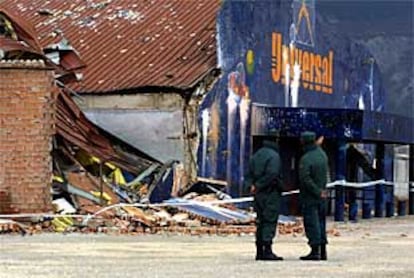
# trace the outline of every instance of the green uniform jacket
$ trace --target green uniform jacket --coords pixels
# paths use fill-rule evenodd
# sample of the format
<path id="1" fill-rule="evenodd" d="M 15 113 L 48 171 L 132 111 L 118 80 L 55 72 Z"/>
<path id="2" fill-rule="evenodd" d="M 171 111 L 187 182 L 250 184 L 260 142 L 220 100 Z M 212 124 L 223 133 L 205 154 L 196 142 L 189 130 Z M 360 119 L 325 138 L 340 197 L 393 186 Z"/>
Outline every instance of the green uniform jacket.
<path id="1" fill-rule="evenodd" d="M 299 171 L 300 189 L 300 199 L 303 204 L 316 204 L 322 200 L 320 196 L 322 190 L 326 189 L 327 180 L 328 162 L 327 156 L 325 152 L 319 147 L 313 144 L 305 146 L 305 153 L 302 157 L 300 161 Z"/>
<path id="2" fill-rule="evenodd" d="M 256 187 L 256 195 L 267 194 L 274 192 L 282 192 L 281 165 L 281 160 L 278 151 L 278 147 L 276 142 L 267 141 L 265 140 L 262 147 L 253 155 L 249 162 L 249 168 L 244 180 L 245 188 L 248 189 L 253 183 Z"/>
<path id="3" fill-rule="evenodd" d="M 256 185 L 256 193 L 254 197 L 254 206 L 257 214 L 256 221 L 256 242 L 271 242 L 275 236 L 276 232 L 276 226 L 279 214 L 279 201 L 282 189 L 281 172 L 281 162 L 276 142 L 264 141 L 262 146 L 252 157 L 249 162 L 249 168 L 245 177 L 245 185 L 246 189 L 250 188 L 252 185 Z"/>

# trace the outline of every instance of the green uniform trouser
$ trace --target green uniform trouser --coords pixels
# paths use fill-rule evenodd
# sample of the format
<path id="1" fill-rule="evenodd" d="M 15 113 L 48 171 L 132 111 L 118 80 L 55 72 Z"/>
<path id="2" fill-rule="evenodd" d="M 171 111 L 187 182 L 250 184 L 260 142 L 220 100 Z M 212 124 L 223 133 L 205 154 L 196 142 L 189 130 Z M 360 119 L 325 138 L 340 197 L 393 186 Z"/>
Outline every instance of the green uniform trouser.
<path id="1" fill-rule="evenodd" d="M 275 236 L 276 232 L 276 227 L 278 219 L 279 213 L 279 205 L 280 193 L 276 192 L 270 193 L 260 193 L 256 194 L 254 203 L 255 209 L 257 215 L 256 222 L 256 242 L 271 242 Z"/>
<path id="2" fill-rule="evenodd" d="M 327 244 L 326 227 L 326 205 L 327 207 L 326 201 L 323 200 L 315 203 L 307 203 L 302 205 L 302 208 L 304 223 L 305 232 L 308 239 L 308 244 L 311 246 Z"/>

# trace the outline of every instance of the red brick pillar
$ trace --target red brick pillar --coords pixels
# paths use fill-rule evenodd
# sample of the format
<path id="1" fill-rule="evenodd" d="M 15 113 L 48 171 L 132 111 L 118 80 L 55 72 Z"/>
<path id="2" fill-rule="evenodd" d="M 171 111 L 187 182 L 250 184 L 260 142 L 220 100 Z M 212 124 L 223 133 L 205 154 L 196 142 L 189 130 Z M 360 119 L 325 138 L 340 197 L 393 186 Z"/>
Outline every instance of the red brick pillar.
<path id="1" fill-rule="evenodd" d="M 52 162 L 51 155 L 52 145 L 54 105 L 52 96 L 55 89 L 53 82 L 53 71 L 45 67 L 43 61 L 0 61 L 0 203 L 0 213 L 26 213 L 45 212 L 51 209 L 51 199 L 50 188 L 52 172 Z"/>

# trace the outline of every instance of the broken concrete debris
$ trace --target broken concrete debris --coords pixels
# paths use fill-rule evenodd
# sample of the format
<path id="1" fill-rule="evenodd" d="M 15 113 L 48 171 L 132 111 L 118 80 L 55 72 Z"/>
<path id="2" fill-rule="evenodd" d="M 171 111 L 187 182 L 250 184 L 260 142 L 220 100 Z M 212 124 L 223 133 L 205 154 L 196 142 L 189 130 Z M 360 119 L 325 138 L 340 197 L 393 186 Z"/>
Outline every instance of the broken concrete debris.
<path id="1" fill-rule="evenodd" d="M 124 207 L 115 212 L 108 214 L 103 214 L 88 221 L 87 225 L 83 225 L 82 219 L 78 216 L 64 215 L 52 218 L 45 217 L 37 219 L 25 219 L 20 221 L 27 224 L 23 225 L 18 222 L 0 222 L 0 233 L 28 234 L 30 235 L 45 232 L 54 232 L 69 233 L 73 232 L 84 233 L 102 233 L 116 235 L 126 234 L 133 235 L 170 233 L 188 235 L 253 235 L 255 232 L 255 226 L 253 221 L 244 223 L 232 222 L 223 222 L 205 217 L 192 213 L 183 212 L 183 210 L 174 208 L 152 209 L 141 209 L 133 207 Z M 291 235 L 295 236 L 303 234 L 303 227 L 301 221 L 283 222 L 279 223 L 279 234 L 284 235 Z"/>

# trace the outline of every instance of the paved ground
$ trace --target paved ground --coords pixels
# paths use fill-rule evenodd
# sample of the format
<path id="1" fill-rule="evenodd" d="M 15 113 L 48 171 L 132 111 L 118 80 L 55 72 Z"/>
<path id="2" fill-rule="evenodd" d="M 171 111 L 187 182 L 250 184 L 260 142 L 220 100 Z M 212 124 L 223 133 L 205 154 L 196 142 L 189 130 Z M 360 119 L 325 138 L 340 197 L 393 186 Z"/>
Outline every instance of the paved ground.
<path id="1" fill-rule="evenodd" d="M 329 224 L 330 228 L 335 225 L 342 234 L 338 237 L 330 237 L 329 262 L 301 262 L 296 258 L 308 251 L 304 237 L 282 236 L 274 246 L 278 254 L 286 257 L 284 262 L 254 262 L 254 240 L 252 236 L 231 236 L 227 237 L 211 236 L 200 237 L 182 236 L 118 236 L 73 234 L 69 235 L 47 234 L 26 237 L 5 235 L 0 236 L 0 277 L 118 277 L 269 277 L 414 277 L 414 217 L 408 217 L 400 219 L 375 219 L 354 224 Z"/>

